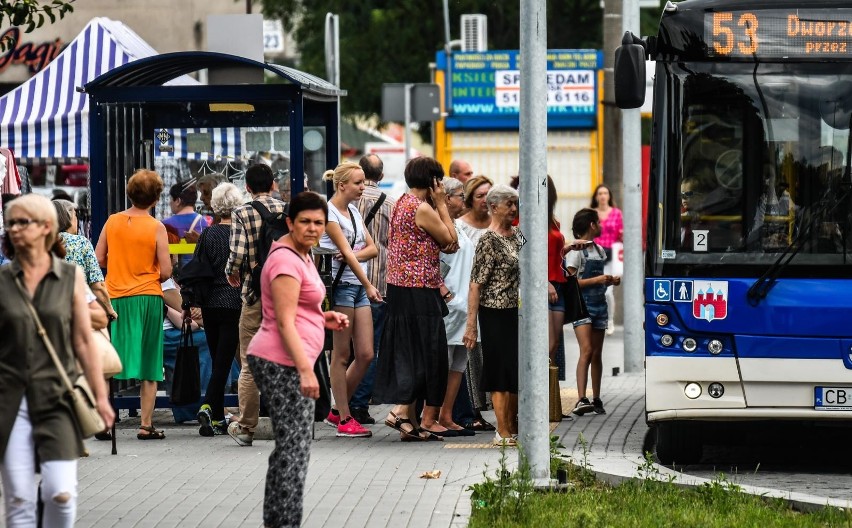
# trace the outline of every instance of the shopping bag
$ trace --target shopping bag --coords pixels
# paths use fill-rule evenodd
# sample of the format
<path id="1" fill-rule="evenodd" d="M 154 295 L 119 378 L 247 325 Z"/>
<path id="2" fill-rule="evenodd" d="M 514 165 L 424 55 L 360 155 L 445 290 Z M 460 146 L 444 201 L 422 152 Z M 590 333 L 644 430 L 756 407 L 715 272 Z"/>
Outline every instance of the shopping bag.
<path id="1" fill-rule="evenodd" d="M 177 350 L 172 388 L 170 396 L 171 405 L 184 405 L 196 402 L 201 398 L 199 352 L 198 347 L 194 345 L 192 333 L 189 321 L 184 321 L 181 330 L 181 341 Z"/>
<path id="2" fill-rule="evenodd" d="M 561 422 L 562 418 L 562 413 L 561 396 L 559 383 L 558 368 L 556 365 L 551 364 L 549 367 L 549 422 Z"/>

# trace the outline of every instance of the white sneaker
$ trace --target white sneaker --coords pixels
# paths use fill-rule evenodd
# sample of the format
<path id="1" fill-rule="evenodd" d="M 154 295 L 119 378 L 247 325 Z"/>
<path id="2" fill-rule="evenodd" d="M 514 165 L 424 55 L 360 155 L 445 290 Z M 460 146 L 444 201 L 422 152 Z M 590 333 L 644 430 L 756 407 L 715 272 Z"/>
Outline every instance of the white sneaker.
<path id="1" fill-rule="evenodd" d="M 227 430 L 228 434 L 235 440 L 238 445 L 243 446 L 251 446 L 253 442 L 253 433 L 244 433 L 239 422 L 233 421 L 229 423 Z"/>
<path id="2" fill-rule="evenodd" d="M 606 335 L 613 335 L 615 330 L 613 321 L 609 321 L 608 324 L 606 331 Z"/>

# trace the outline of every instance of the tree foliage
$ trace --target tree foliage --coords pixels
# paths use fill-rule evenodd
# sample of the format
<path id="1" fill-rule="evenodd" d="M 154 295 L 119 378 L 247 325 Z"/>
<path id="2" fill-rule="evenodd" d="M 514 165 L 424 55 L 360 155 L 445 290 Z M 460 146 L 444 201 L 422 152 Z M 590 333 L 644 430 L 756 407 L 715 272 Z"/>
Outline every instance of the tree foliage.
<path id="1" fill-rule="evenodd" d="M 350 93 L 343 101 L 343 112 L 349 114 L 377 114 L 381 107 L 381 84 L 398 82 L 429 82 L 430 76 L 428 65 L 435 60 L 435 52 L 445 48 L 444 18 L 441 1 L 403 0 L 260 0 L 266 19 L 280 19 L 287 30 L 292 30 L 301 56 L 300 69 L 325 78 L 325 16 L 330 12 L 339 15 L 341 62 L 341 86 Z M 565 0 L 547 2 L 548 49 L 573 48 L 601 48 L 603 36 L 603 11 L 599 0 Z M 487 16 L 489 49 L 519 49 L 520 1 L 468 0 L 451 0 L 450 5 L 451 40 L 460 37 L 460 14 L 481 13 Z"/>
<path id="2" fill-rule="evenodd" d="M 51 23 L 56 22 L 57 18 L 61 19 L 68 13 L 73 12 L 72 0 L 0 0 L 0 27 L 8 25 L 20 27 L 24 27 L 24 31 L 28 33 L 43 25 L 47 20 Z"/>

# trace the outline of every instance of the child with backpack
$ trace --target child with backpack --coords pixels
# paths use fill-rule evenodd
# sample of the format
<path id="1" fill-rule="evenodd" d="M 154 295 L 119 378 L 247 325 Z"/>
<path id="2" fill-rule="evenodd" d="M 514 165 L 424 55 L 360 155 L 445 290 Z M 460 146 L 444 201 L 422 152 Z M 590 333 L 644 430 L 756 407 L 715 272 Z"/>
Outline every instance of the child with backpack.
<path id="1" fill-rule="evenodd" d="M 608 322 L 607 304 L 605 294 L 608 285 L 620 285 L 621 277 L 603 274 L 606 261 L 606 254 L 604 249 L 595 242 L 581 250 L 570 252 L 566 258 L 566 269 L 572 275 L 576 274 L 589 315 L 589 317 L 575 321 L 573 325 L 580 351 L 576 372 L 578 394 L 580 398 L 573 410 L 574 414 L 580 416 L 593 411 L 597 414 L 606 414 L 600 395 L 603 366 L 602 361 L 602 349 Z M 575 214 L 572 225 L 572 230 L 575 238 L 581 240 L 592 240 L 601 235 L 601 230 L 597 210 L 585 208 Z M 593 396 L 592 402 L 586 397 L 587 386 L 590 370 Z"/>

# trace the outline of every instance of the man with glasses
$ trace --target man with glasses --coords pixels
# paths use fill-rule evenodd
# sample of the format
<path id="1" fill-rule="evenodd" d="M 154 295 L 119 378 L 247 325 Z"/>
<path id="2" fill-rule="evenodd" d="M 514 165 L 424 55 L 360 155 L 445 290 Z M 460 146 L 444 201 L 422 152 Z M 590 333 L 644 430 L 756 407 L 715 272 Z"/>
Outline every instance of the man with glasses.
<path id="1" fill-rule="evenodd" d="M 367 275 L 371 283 L 376 287 L 383 298 L 387 293 L 387 249 L 390 221 L 395 201 L 379 189 L 379 182 L 384 178 L 382 161 L 376 154 L 367 154 L 360 159 L 359 163 L 365 175 L 365 187 L 358 204 L 359 211 L 378 250 L 377 257 L 367 262 Z M 374 357 L 349 403 L 351 415 L 361 424 L 374 424 L 375 420 L 369 415 L 369 407 L 382 333 L 384 327 L 386 304 L 382 302 L 371 302 L 374 331 Z"/>

